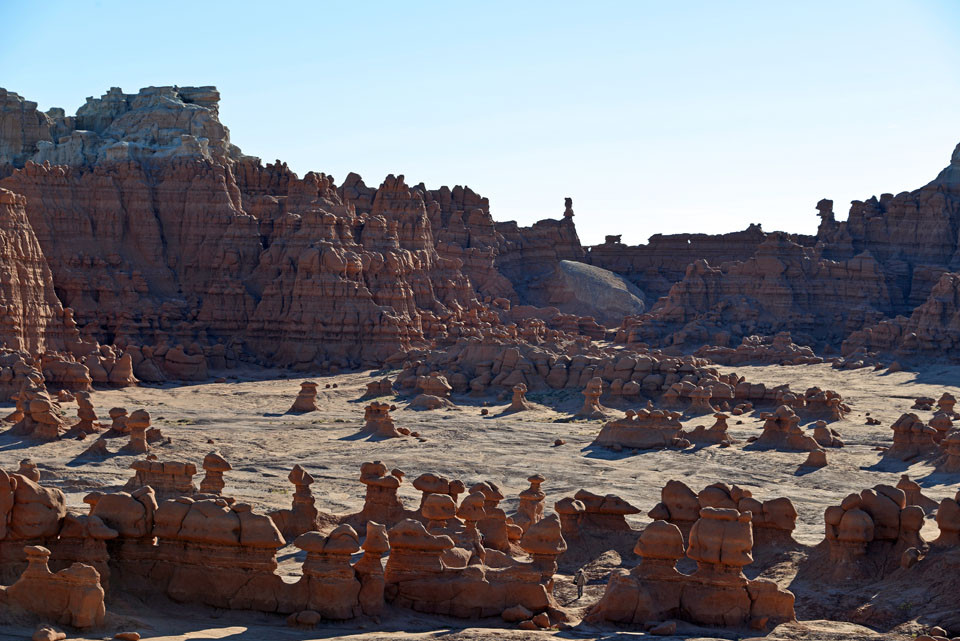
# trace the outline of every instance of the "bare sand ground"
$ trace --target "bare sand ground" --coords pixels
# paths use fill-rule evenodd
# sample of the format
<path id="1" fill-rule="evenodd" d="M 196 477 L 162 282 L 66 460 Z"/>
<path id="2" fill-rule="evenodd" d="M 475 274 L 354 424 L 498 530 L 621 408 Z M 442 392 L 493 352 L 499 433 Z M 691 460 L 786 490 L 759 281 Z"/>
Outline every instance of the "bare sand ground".
<path id="1" fill-rule="evenodd" d="M 705 447 L 679 451 L 615 452 L 590 446 L 603 421 L 569 421 L 583 400 L 578 390 L 534 391 L 527 395 L 538 409 L 500 417 L 510 399 L 455 397 L 456 409 L 427 411 L 406 410 L 407 399 L 396 398 L 395 423 L 419 432 L 423 438 L 372 440 L 362 435 L 365 384 L 384 373 L 367 372 L 317 378 L 321 411 L 300 415 L 286 414 L 303 379 L 269 371 L 224 373 L 227 382 L 96 391 L 91 398 L 104 424 L 110 407 L 145 408 L 171 443 L 153 447 L 160 459 L 201 462 L 203 455 L 216 447 L 233 466 L 224 492 L 264 510 L 290 506 L 293 488 L 285 476 L 297 462 L 317 479 L 312 488 L 320 510 L 341 515 L 361 509 L 365 487 L 357 479 L 361 462 L 379 459 L 406 472 L 409 480 L 428 471 L 471 482 L 494 480 L 509 498 L 501 505 L 511 514 L 530 474 L 538 472 L 546 477 L 547 506 L 581 488 L 620 496 L 642 510 L 628 519 L 637 530 L 650 520 L 644 514 L 658 502 L 660 490 L 668 479 L 681 479 L 696 490 L 718 481 L 740 485 L 762 500 L 782 496 L 792 499 L 799 513 L 795 539 L 810 546 L 823 539 L 823 510 L 849 494 L 880 483 L 895 484 L 904 471 L 925 486 L 927 495 L 937 500 L 956 492 L 960 478 L 934 474 L 931 465 L 882 462 L 877 447 L 891 443 L 890 425 L 921 396 L 937 397 L 946 390 L 960 397 L 960 367 L 934 367 L 918 372 L 837 371 L 826 365 L 721 368 L 769 385 L 789 382 L 799 392 L 813 385 L 840 391 L 853 410 L 846 420 L 831 425 L 840 431 L 846 447 L 828 452 L 829 466 L 816 471 L 798 470 L 806 454 L 751 450 L 746 438 L 759 435 L 762 421 L 754 415 L 730 418 L 731 434 L 741 442 L 731 448 Z M 127 623 L 150 639 L 276 639 L 351 638 L 364 639 L 460 639 L 535 638 L 550 634 L 466 627 L 475 623 L 394 611 L 378 624 L 366 621 L 308 631 L 285 628 L 283 617 L 198 609 L 166 603 L 149 605 L 122 596 L 109 605 L 117 630 Z M 80 456 L 92 439 L 38 444 L 5 434 L 0 435 L 0 468 L 13 470 L 21 458 L 32 457 L 40 466 L 44 483 L 63 489 L 72 508 L 83 510 L 82 497 L 91 490 L 118 490 L 132 474 L 128 467 L 136 457 L 119 453 L 100 461 Z M 582 611 L 600 597 L 610 568 L 631 566 L 636 560 L 612 551 L 587 565 L 591 582 L 583 599 L 575 603 L 570 580 L 571 568 L 562 564 L 556 587 L 561 603 Z M 801 625 L 781 626 L 767 639 L 900 638 L 834 622 L 805 622 Z M 787 587 L 795 574 L 795 557 L 764 569 L 763 575 Z M 567 638 L 631 638 L 628 632 L 586 628 L 558 633 Z M 300 570 L 295 547 L 281 550 L 281 572 L 293 576 Z M 419 494 L 408 481 L 399 492 L 409 507 L 417 504 Z M 712 416 L 684 420 L 687 427 L 714 422 Z M 24 638 L 22 628 L 10 636 L 0 628 L 0 640 Z M 880 426 L 865 425 L 866 412 L 882 421 Z M 115 453 L 126 439 L 112 439 L 108 447 Z M 68 416 L 74 421 L 76 407 L 67 403 Z M 489 403 L 489 416 L 479 414 L 483 403 Z M 558 437 L 567 444 L 553 446 Z M 932 413 L 917 412 L 926 420 Z M 926 536 L 936 529 L 929 523 Z"/>

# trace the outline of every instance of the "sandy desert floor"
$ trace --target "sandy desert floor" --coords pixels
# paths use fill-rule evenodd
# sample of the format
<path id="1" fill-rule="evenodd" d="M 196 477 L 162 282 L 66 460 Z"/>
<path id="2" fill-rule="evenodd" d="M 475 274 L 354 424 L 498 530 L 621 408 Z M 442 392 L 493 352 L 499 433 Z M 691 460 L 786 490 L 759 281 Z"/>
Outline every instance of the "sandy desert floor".
<path id="1" fill-rule="evenodd" d="M 779 496 L 791 498 L 799 513 L 795 539 L 812 546 L 823 539 L 823 511 L 849 494 L 880 483 L 895 484 L 905 471 L 924 486 L 926 494 L 936 500 L 956 494 L 960 478 L 934 474 L 929 464 L 882 463 L 877 447 L 891 443 L 890 425 L 921 396 L 937 397 L 946 390 L 960 397 L 960 367 L 932 367 L 919 372 L 838 371 L 828 365 L 725 367 L 767 385 L 786 383 L 799 392 L 813 385 L 840 391 L 853 411 L 844 421 L 830 425 L 840 431 L 846 447 L 828 451 L 829 467 L 813 471 L 798 469 L 806 454 L 751 450 L 745 439 L 760 434 L 762 421 L 753 415 L 730 418 L 731 434 L 741 442 L 729 448 L 703 447 L 680 451 L 615 452 L 590 446 L 603 421 L 568 421 L 583 401 L 578 390 L 532 391 L 528 395 L 537 410 L 500 417 L 509 399 L 457 397 L 455 410 L 416 411 L 405 408 L 408 399 L 396 398 L 395 423 L 419 432 L 422 437 L 375 441 L 362 436 L 365 384 L 384 372 L 354 373 L 318 378 L 320 411 L 302 415 L 286 414 L 302 381 L 280 372 L 226 372 L 226 382 L 96 391 L 91 399 L 105 424 L 110 407 L 144 408 L 171 443 L 153 447 L 160 459 L 199 462 L 207 451 L 218 448 L 235 469 L 226 474 L 226 493 L 265 510 L 290 506 L 293 488 L 285 477 L 297 462 L 317 479 L 312 488 L 320 510 L 336 514 L 356 512 L 363 506 L 364 486 L 357 481 L 360 463 L 377 459 L 406 471 L 408 480 L 428 471 L 471 482 L 494 480 L 508 497 L 500 506 L 511 514 L 530 474 L 538 472 L 546 477 L 547 506 L 581 488 L 620 496 L 642 510 L 628 519 L 637 530 L 650 520 L 644 514 L 658 502 L 660 489 L 668 479 L 681 479 L 695 490 L 718 481 L 740 485 L 762 500 Z M 284 627 L 284 617 L 195 608 L 168 603 L 145 604 L 121 595 L 108 602 L 112 630 L 137 629 L 145 639 L 230 639 L 236 641 L 337 638 L 374 639 L 514 639 L 547 637 L 612 639 L 645 636 L 640 632 L 583 626 L 558 633 L 513 631 L 460 620 L 393 611 L 379 622 L 360 621 L 308 631 Z M 100 460 L 79 456 L 91 441 L 70 440 L 38 445 L 4 433 L 0 437 L 0 468 L 15 470 L 20 459 L 30 457 L 40 465 L 43 483 L 63 489 L 72 508 L 83 511 L 82 497 L 91 490 L 118 490 L 132 474 L 128 467 L 136 456 L 119 454 Z M 621 547 L 620 552 L 597 550 L 587 558 L 562 561 L 556 589 L 560 604 L 581 613 L 602 595 L 607 573 L 616 566 L 632 567 L 637 560 Z M 886 636 L 856 625 L 817 620 L 797 598 L 798 623 L 780 626 L 764 639 L 911 638 L 909 624 Z M 787 555 L 765 568 L 762 574 L 788 588 L 796 571 L 796 555 Z M 583 599 L 576 601 L 571 575 L 584 562 L 590 581 Z M 281 573 L 298 573 L 297 549 L 289 546 L 280 551 Z M 419 494 L 407 481 L 399 492 L 409 507 L 419 502 Z M 27 627 L 0 630 L 0 640 L 29 638 Z M 694 638 L 728 638 L 715 632 L 690 630 Z M 687 427 L 714 422 L 712 416 L 684 420 Z M 865 425 L 866 413 L 882 421 L 878 427 Z M 116 439 L 108 447 L 115 452 L 126 439 Z M 924 531 L 928 538 L 937 527 L 930 521 Z M 482 403 L 488 402 L 489 416 L 480 416 Z M 65 404 L 71 419 L 76 407 Z"/>

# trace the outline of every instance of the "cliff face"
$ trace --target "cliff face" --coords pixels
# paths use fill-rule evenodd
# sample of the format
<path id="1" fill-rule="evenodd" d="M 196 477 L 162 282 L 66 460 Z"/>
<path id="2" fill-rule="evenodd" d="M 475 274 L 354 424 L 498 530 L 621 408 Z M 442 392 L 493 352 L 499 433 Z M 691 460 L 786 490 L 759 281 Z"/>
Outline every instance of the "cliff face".
<path id="1" fill-rule="evenodd" d="M 960 274 L 945 272 L 933 288 L 925 302 L 912 311 L 909 317 L 901 316 L 865 326 L 857 331 L 852 332 L 844 342 L 842 348 L 844 355 L 850 355 L 856 352 L 878 352 L 891 354 L 899 358 L 921 357 L 925 359 L 934 359 L 955 356 L 960 348 Z"/>
<path id="2" fill-rule="evenodd" d="M 848 221 L 835 222 L 830 200 L 817 204 L 823 221 L 816 237 L 763 232 L 757 225 L 732 234 L 655 236 L 645 245 L 626 247 L 613 235 L 602 245 L 584 249 L 577 236 L 571 200 L 560 218 L 525 227 L 492 219 L 489 201 L 467 187 L 431 189 L 391 174 L 376 188 L 350 173 L 338 187 L 331 176 L 312 172 L 300 178 L 281 161 L 265 165 L 234 147 L 218 115 L 219 94 L 214 87 L 151 87 L 129 95 L 116 88 L 88 101 L 71 117 L 61 109 L 42 111 L 16 94 L 0 90 L 0 187 L 19 195 L 4 196 L 5 265 L 3 345 L 37 354 L 53 350 L 89 364 L 93 381 L 128 351 L 135 376 L 148 380 L 204 378 L 209 370 L 242 360 L 307 369 L 381 364 L 395 354 L 484 325 L 508 324 L 516 314 L 544 319 L 559 329 L 584 328 L 597 338 L 605 332 L 584 313 L 615 327 L 624 313 L 650 310 L 623 321 L 619 340 L 690 349 L 706 344 L 732 345 L 743 336 L 789 331 L 800 343 L 835 346 L 854 335 L 848 349 L 895 348 L 895 339 L 863 338 L 856 332 L 924 305 L 942 277 L 960 268 L 960 147 L 938 178 L 918 191 L 853 203 Z M 953 322 L 923 311 L 924 325 Z M 602 302 L 627 298 L 628 305 L 612 307 Z M 594 295 L 596 286 L 618 289 Z"/>
<path id="3" fill-rule="evenodd" d="M 753 226 L 744 232 L 714 236 L 653 237 L 648 245 L 625 247 L 613 236 L 605 244 L 590 248 L 590 261 L 618 271 L 656 295 L 667 284 L 666 295 L 646 314 L 626 319 L 618 334 L 618 341 L 688 348 L 705 345 L 731 346 L 750 335 L 768 336 L 787 330 L 803 345 L 842 347 L 845 354 L 875 350 L 905 357 L 937 351 L 949 357 L 957 320 L 951 310 L 960 258 L 960 145 L 938 178 L 918 190 L 852 202 L 848 221 L 835 221 L 832 201 L 823 200 L 817 205 L 822 221 L 816 237 L 766 234 Z M 678 266 L 687 263 L 681 278 L 676 277 Z"/>
<path id="4" fill-rule="evenodd" d="M 883 318 L 883 310 L 889 308 L 889 297 L 880 267 L 867 253 L 842 262 L 824 259 L 816 249 L 803 247 L 789 240 L 785 235 L 771 234 L 748 260 L 725 263 L 719 267 L 712 267 L 704 260 L 689 265 L 683 279 L 672 287 L 667 296 L 659 301 L 648 315 L 626 320 L 618 335 L 618 341 L 630 343 L 640 342 L 689 347 L 704 345 L 734 346 L 745 336 L 775 334 L 786 329 L 805 343 L 837 343 L 852 331 Z"/>
<path id="5" fill-rule="evenodd" d="M 37 111 L 37 103 L 25 100 L 17 94 L 0 88 L 0 176 L 6 175 L 16 166 L 22 166 L 23 162 L 35 154 L 41 141 L 51 141 L 50 131 L 51 119 L 41 112 Z"/>
<path id="6" fill-rule="evenodd" d="M 871 306 L 885 315 L 908 314 L 925 301 L 943 274 L 960 270 L 960 148 L 958 144 L 948 166 L 930 183 L 916 190 L 895 195 L 887 194 L 852 203 L 847 221 L 835 221 L 832 201 L 824 199 L 816 205 L 822 220 L 816 237 L 776 233 L 797 245 L 816 249 L 820 258 L 842 263 L 859 256 L 867 256 L 877 263 L 886 288 L 885 296 L 871 300 Z M 625 276 L 654 299 L 667 295 L 675 284 L 684 280 L 688 265 L 702 259 L 717 269 L 725 263 L 744 263 L 770 252 L 764 248 L 770 235 L 753 224 L 745 231 L 714 235 L 698 234 L 654 235 L 646 245 L 628 246 L 621 244 L 618 236 L 608 236 L 605 244 L 589 247 L 587 261 Z"/>
<path id="7" fill-rule="evenodd" d="M 130 362 L 116 350 L 81 337 L 76 327 L 71 310 L 65 309 L 57 295 L 53 276 L 25 211 L 26 198 L 0 187 L 0 371 L 0 400 L 9 400 L 26 388 L 41 389 L 43 379 L 69 390 L 87 390 L 93 382 L 122 386 L 135 382 L 130 371 Z"/>
<path id="8" fill-rule="evenodd" d="M 50 349 L 63 349 L 65 336 L 64 310 L 55 293 L 52 275 L 28 220 L 25 210 L 25 197 L 0 188 L 0 307 L 0 342 L 12 349 L 37 353 Z"/>
<path id="9" fill-rule="evenodd" d="M 353 173 L 338 188 L 329 176 L 312 172 L 300 179 L 281 162 L 265 165 L 230 144 L 228 130 L 218 121 L 218 93 L 213 87 L 151 87 L 129 95 L 116 88 L 87 102 L 72 117 L 57 109 L 41 114 L 34 104 L 6 92 L 0 107 L 0 160 L 9 174 L 0 184 L 17 194 L 23 225 L 35 235 L 36 257 L 47 270 L 48 288 L 21 287 L 48 297 L 54 309 L 71 308 L 82 333 L 90 339 L 131 350 L 136 373 L 146 380 L 205 377 L 206 367 L 246 358 L 273 365 L 303 367 L 378 365 L 394 353 L 422 344 L 443 327 L 436 323 L 484 307 L 495 299 L 523 302 L 507 274 L 552 269 L 559 259 L 583 255 L 572 221 L 543 221 L 531 229 L 494 224 L 487 201 L 468 188 L 429 190 L 424 185 L 408 186 L 402 176 L 388 176 L 379 188 L 369 188 Z M 42 347 L 22 322 L 10 331 L 9 346 Z"/>
<path id="10" fill-rule="evenodd" d="M 882 266 L 890 287 L 894 313 L 906 313 L 924 302 L 943 273 L 960 270 L 960 144 L 953 153 L 950 164 L 933 181 L 917 190 L 896 195 L 886 194 L 863 201 L 853 201 L 847 221 L 837 222 L 833 220 L 832 209 L 821 214 L 823 218 L 816 241 L 824 247 L 824 256 L 831 258 L 842 258 L 868 251 Z"/>
<path id="11" fill-rule="evenodd" d="M 592 264 L 624 275 L 655 300 L 667 294 L 673 284 L 683 279 L 688 265 L 698 260 L 704 260 L 714 266 L 731 261 L 743 261 L 750 258 L 767 236 L 758 225 L 750 225 L 746 230 L 717 235 L 699 234 L 653 235 L 645 245 L 629 246 L 622 244 L 619 236 L 608 236 L 605 243 L 589 248 L 588 261 Z"/>

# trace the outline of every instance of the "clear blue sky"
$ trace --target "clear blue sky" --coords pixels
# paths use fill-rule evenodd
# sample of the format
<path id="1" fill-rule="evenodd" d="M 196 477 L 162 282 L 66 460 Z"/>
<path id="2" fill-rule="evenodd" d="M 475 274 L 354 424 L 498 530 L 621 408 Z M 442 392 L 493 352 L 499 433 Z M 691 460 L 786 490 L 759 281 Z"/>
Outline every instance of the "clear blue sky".
<path id="1" fill-rule="evenodd" d="M 242 150 L 270 161 L 280 157 L 299 173 L 324 170 L 339 181 L 352 169 L 374 185 L 390 172 L 430 186 L 466 184 L 490 198 L 494 218 L 528 223 L 562 214 L 564 196 L 573 197 L 581 239 L 592 244 L 608 233 L 623 233 L 625 242 L 644 242 L 653 232 L 728 232 L 758 221 L 766 228 L 812 233 L 817 223 L 813 204 L 822 197 L 834 198 L 839 218 L 845 218 L 849 200 L 919 187 L 946 165 L 960 133 L 960 2 L 831 1 L 827 2 L 303 2 L 0 2 L 0 85 L 48 107 L 63 106 L 70 114 L 88 97 L 117 85 L 130 93 L 145 85 L 217 85 L 222 93 L 221 117 Z"/>

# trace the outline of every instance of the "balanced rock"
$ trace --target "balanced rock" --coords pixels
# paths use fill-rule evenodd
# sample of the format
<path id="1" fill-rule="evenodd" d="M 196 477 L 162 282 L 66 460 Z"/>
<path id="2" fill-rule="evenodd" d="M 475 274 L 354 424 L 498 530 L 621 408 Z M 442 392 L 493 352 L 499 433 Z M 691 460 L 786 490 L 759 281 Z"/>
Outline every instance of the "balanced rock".
<path id="1" fill-rule="evenodd" d="M 124 448 L 127 452 L 136 453 L 145 453 L 149 451 L 149 447 L 147 439 L 147 432 L 150 428 L 150 414 L 143 409 L 137 410 L 130 414 L 126 421 L 126 426 L 129 431 L 130 439 L 128 443 Z"/>
<path id="2" fill-rule="evenodd" d="M 309 486 L 315 481 L 312 476 L 297 463 L 292 469 L 288 476 L 289 482 L 293 484 L 295 488 L 291 508 L 278 510 L 268 514 L 282 535 L 288 539 L 297 537 L 307 532 L 318 529 L 319 525 L 318 520 L 319 512 L 315 506 L 315 499 Z"/>
<path id="3" fill-rule="evenodd" d="M 200 493 L 205 494 L 214 494 L 219 495 L 222 491 L 225 485 L 223 474 L 233 469 L 231 465 L 225 460 L 219 451 L 215 450 L 208 453 L 203 459 L 202 466 L 205 472 L 205 476 L 201 481 L 199 489 Z"/>
<path id="4" fill-rule="evenodd" d="M 362 523 L 373 521 L 390 526 L 409 516 L 398 496 L 398 490 L 402 482 L 403 474 L 400 470 L 394 469 L 388 473 L 388 468 L 380 461 L 362 463 L 360 470 L 360 480 L 366 487 L 366 495 L 363 509 L 359 516 Z"/>
<path id="5" fill-rule="evenodd" d="M 520 493 L 517 512 L 512 517 L 512 522 L 525 532 L 529 527 L 543 518 L 546 494 L 539 486 L 547 479 L 539 474 L 534 474 L 527 479 L 531 486 Z"/>
<path id="6" fill-rule="evenodd" d="M 403 435 L 396 427 L 390 413 L 391 405 L 374 401 L 366 406 L 364 416 L 365 424 L 362 432 L 371 434 L 381 438 L 389 438 L 402 437 Z"/>
<path id="7" fill-rule="evenodd" d="M 310 381 L 301 382 L 301 387 L 295 400 L 288 413 L 292 413 L 296 414 L 316 411 L 320 408 L 316 405 L 318 384 Z"/>
<path id="8" fill-rule="evenodd" d="M 584 403 L 581 409 L 577 412 L 576 416 L 594 419 L 597 418 L 606 418 L 608 410 L 600 404 L 600 399 L 603 393 L 603 379 L 599 377 L 593 377 L 588 382 L 583 392 L 584 398 Z"/>
<path id="9" fill-rule="evenodd" d="M 527 402 L 526 397 L 527 387 L 524 383 L 519 383 L 513 387 L 513 395 L 511 404 L 505 411 L 505 413 L 511 413 L 529 410 L 533 407 Z"/>

